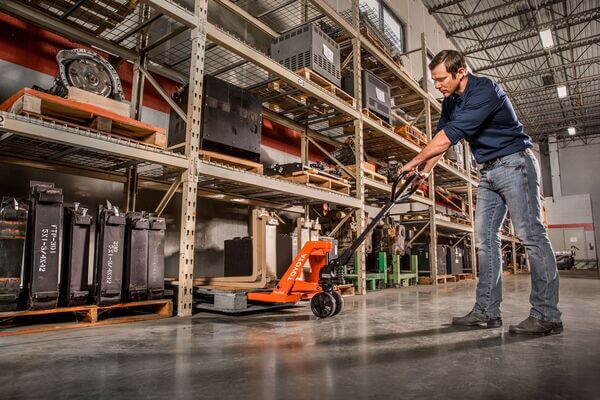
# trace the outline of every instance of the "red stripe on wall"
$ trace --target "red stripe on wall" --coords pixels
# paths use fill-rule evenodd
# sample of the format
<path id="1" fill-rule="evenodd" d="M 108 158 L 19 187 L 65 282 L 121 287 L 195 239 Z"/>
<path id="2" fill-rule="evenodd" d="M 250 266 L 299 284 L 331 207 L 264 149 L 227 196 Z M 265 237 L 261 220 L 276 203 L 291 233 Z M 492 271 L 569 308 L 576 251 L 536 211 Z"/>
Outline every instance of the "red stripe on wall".
<path id="1" fill-rule="evenodd" d="M 594 227 L 593 223 L 579 223 L 577 224 L 549 224 L 548 227 L 550 229 L 559 229 L 578 228 L 584 228 L 585 231 L 594 231 Z"/>

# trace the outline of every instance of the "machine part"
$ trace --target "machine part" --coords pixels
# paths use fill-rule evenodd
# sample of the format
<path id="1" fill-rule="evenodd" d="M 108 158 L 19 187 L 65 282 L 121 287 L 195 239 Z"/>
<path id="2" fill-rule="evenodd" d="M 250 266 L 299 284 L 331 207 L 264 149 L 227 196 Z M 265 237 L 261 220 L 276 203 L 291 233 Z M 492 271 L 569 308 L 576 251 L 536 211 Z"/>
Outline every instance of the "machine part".
<path id="1" fill-rule="evenodd" d="M 449 274 L 463 274 L 463 269 L 464 259 L 463 261 L 464 252 L 463 248 L 458 246 L 454 247 L 449 247 L 447 254 L 447 266 Z"/>
<path id="2" fill-rule="evenodd" d="M 204 91 L 203 100 L 201 149 L 222 153 L 254 161 L 260 163 L 260 148 L 262 129 L 262 101 L 260 96 L 255 93 L 214 77 L 206 75 L 204 79 Z M 172 110 L 170 115 L 168 143 L 169 147 L 177 145 L 185 142 L 185 130 L 186 124 L 176 112 Z M 188 90 L 187 85 L 182 91 L 178 92 L 173 96 L 175 101 L 183 110 L 187 110 Z"/>
<path id="3" fill-rule="evenodd" d="M 387 122 L 390 122 L 391 114 L 391 88 L 387 83 L 368 70 L 362 69 L 362 107 L 366 108 Z M 353 97 L 354 95 L 354 75 L 350 74 L 342 77 L 342 89 Z"/>
<path id="4" fill-rule="evenodd" d="M 291 176 L 294 172 L 303 171 L 308 169 L 308 167 L 299 162 L 292 162 L 294 163 L 279 164 L 275 164 L 269 167 L 264 170 L 264 175 L 271 176 L 279 176 L 277 175 L 286 176 Z"/>
<path id="5" fill-rule="evenodd" d="M 344 143 L 339 145 L 330 154 L 337 159 L 341 164 L 346 165 L 352 165 L 356 164 L 355 151 L 354 139 L 350 137 Z M 327 156 L 324 161 L 331 164 L 335 164 L 335 161 Z M 366 155 L 363 160 L 365 161 L 367 160 Z"/>
<path id="6" fill-rule="evenodd" d="M 197 278 L 194 280 L 195 284 L 223 285 L 234 286 L 240 288 L 257 288 L 262 289 L 272 287 L 277 279 L 276 237 L 276 231 L 279 221 L 275 214 L 264 209 L 253 209 L 251 215 L 252 254 L 251 258 L 253 267 L 250 275 L 241 276 L 215 277 L 209 277 Z"/>
<path id="7" fill-rule="evenodd" d="M 431 270 L 430 255 L 429 248 L 429 244 L 425 243 L 412 243 L 410 250 L 410 254 L 417 256 L 418 260 L 419 272 L 425 272 L 429 273 Z"/>
<path id="8" fill-rule="evenodd" d="M 224 245 L 224 277 L 247 276 L 252 275 L 253 269 L 253 240 L 250 236 L 243 238 L 236 238 L 229 240 L 225 240 Z"/>
<path id="9" fill-rule="evenodd" d="M 333 249 L 331 241 L 309 240 L 296 256 L 286 272 L 272 291 L 248 292 L 248 300 L 271 303 L 294 303 L 303 299 L 311 298 L 311 309 L 316 316 L 323 318 L 330 316 L 335 312 L 335 300 L 331 292 L 337 291 L 337 286 L 344 283 L 344 270 L 349 261 L 353 258 L 355 252 L 363 243 L 375 227 L 390 211 L 394 205 L 406 200 L 416 190 L 415 179 L 420 178 L 419 174 L 413 174 L 402 182 L 407 173 L 402 173 L 392 185 L 391 190 L 391 197 L 388 201 L 363 231 L 340 256 L 332 259 L 328 256 Z M 310 269 L 305 275 L 301 273 L 305 268 L 310 259 Z"/>
<path id="10" fill-rule="evenodd" d="M 338 44 L 327 35 L 315 24 L 309 23 L 288 32 L 274 39 L 270 48 L 270 57 L 292 71 L 307 67 L 339 87 L 341 83 L 340 60 L 340 48 Z"/>
<path id="11" fill-rule="evenodd" d="M 150 216 L 149 219 L 148 242 L 148 262 L 147 285 L 148 294 L 147 297 L 150 300 L 163 298 L 164 294 L 165 254 L 165 239 L 166 223 L 165 219 L 160 217 Z"/>
<path id="12" fill-rule="evenodd" d="M 60 304 L 63 306 L 76 306 L 85 304 L 89 296 L 88 273 L 90 251 L 90 244 L 93 221 L 93 217 L 89 215 L 87 209 L 80 207 L 80 203 L 75 203 L 73 207 L 64 207 L 64 235 L 60 292 Z"/>
<path id="13" fill-rule="evenodd" d="M 24 287 L 26 307 L 31 310 L 51 308 L 57 307 L 59 292 L 59 279 L 62 236 L 62 229 L 63 215 L 62 206 L 63 198 L 62 189 L 55 188 L 53 183 L 32 182 L 30 190 L 28 228 L 26 243 L 26 265 L 24 277 Z"/>
<path id="14" fill-rule="evenodd" d="M 120 213 L 119 209 L 107 202 L 107 207 L 100 205 L 97 223 L 96 240 L 94 285 L 95 295 L 95 303 L 99 305 L 106 305 L 119 303 L 121 300 L 122 278 L 123 274 L 125 234 L 126 217 Z"/>
<path id="15" fill-rule="evenodd" d="M 401 166 L 401 164 L 397 161 L 393 160 L 392 159 L 387 166 L 380 167 L 376 172 L 387 177 L 388 181 L 391 182 L 395 181 L 398 175 L 398 172 Z"/>
<path id="16" fill-rule="evenodd" d="M 150 225 L 148 218 L 143 212 L 129 212 L 126 216 L 126 228 L 125 232 L 126 236 L 125 257 L 125 261 L 123 271 L 123 289 L 122 293 L 125 300 L 134 301 L 144 300 L 147 295 L 148 271 L 148 255 L 149 251 L 148 232 Z"/>
<path id="17" fill-rule="evenodd" d="M 24 258 L 25 242 L 27 227 L 27 204 L 12 197 L 3 197 L 0 206 L 0 311 L 13 311 L 17 309 L 21 286 L 21 282 L 24 264 Z"/>
<path id="18" fill-rule="evenodd" d="M 98 54 L 86 49 L 74 49 L 72 50 L 63 50 L 59 51 L 56 57 L 59 67 L 59 71 L 58 75 L 55 79 L 53 87 L 47 90 L 41 90 L 57 96 L 63 97 L 67 96 L 69 87 L 75 87 L 101 96 L 119 101 L 124 101 L 124 95 L 120 79 L 116 70 L 111 64 Z M 37 91 L 41 88 L 34 87 Z"/>
<path id="19" fill-rule="evenodd" d="M 321 318 L 326 318 L 335 315 L 338 307 L 336 300 L 332 293 L 326 292 L 319 292 L 312 297 L 310 302 L 311 310 L 316 317 Z"/>
<path id="20" fill-rule="evenodd" d="M 466 245 L 464 246 L 463 259 L 463 273 L 468 272 L 472 272 L 471 257 L 471 249 L 470 245 Z"/>
<path id="21" fill-rule="evenodd" d="M 295 247 L 293 243 L 295 239 L 294 235 L 286 234 L 278 234 L 277 237 L 276 249 L 277 261 L 277 279 L 281 278 L 291 263 L 295 255 L 294 249 Z"/>
<path id="22" fill-rule="evenodd" d="M 438 244 L 437 247 L 437 275 L 448 275 L 448 258 L 449 246 L 445 245 Z"/>

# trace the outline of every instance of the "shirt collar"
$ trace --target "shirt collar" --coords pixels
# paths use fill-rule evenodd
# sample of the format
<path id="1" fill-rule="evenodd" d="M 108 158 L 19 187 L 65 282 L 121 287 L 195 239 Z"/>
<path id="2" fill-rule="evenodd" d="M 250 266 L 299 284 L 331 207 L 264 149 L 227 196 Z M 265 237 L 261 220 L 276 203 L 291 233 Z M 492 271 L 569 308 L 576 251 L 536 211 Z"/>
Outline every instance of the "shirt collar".
<path id="1" fill-rule="evenodd" d="M 456 95 L 457 99 L 463 99 L 467 97 L 466 95 L 467 95 L 470 89 L 474 84 L 473 82 L 475 79 L 475 78 L 472 74 L 468 73 L 467 74 L 467 83 L 465 89 L 462 94 L 461 96 Z"/>

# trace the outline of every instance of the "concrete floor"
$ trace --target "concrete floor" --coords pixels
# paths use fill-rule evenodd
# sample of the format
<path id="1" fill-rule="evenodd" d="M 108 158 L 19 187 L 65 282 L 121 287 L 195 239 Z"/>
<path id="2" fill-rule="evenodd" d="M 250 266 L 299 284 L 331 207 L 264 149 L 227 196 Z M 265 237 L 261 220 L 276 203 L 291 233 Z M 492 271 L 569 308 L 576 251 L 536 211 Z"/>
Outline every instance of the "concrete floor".
<path id="1" fill-rule="evenodd" d="M 508 324 L 518 322 L 528 314 L 529 275 L 507 277 L 505 287 L 504 328 L 489 330 L 458 330 L 446 325 L 452 316 L 470 310 L 474 296 L 474 281 L 438 287 L 426 286 L 384 291 L 347 299 L 344 312 L 333 319 L 315 320 L 306 307 L 242 317 L 233 317 L 203 313 L 194 317 L 0 338 L 0 398 L 5 399 L 219 399 L 463 399 L 600 399 L 600 280 L 564 278 L 561 282 L 561 307 L 564 314 L 565 333 L 557 336 L 525 338 L 508 335 Z"/>

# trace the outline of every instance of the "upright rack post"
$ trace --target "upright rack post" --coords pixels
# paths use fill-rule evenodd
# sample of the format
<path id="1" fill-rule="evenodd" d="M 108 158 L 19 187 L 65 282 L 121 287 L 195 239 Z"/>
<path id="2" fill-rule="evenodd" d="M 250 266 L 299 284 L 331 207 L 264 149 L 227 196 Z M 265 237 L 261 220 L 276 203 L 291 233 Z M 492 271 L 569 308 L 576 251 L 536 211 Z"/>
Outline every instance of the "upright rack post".
<path id="1" fill-rule="evenodd" d="M 361 59 L 361 46 L 359 37 L 354 37 L 352 40 L 353 62 L 354 87 L 357 111 L 359 111 L 359 118 L 354 121 L 355 162 L 356 166 L 355 174 L 356 196 L 361 201 L 361 206 L 356 211 L 357 235 L 360 235 L 366 227 L 365 200 L 364 165 L 363 125 L 361 109 L 362 105 Z M 355 269 L 358 276 L 358 294 L 366 294 L 366 262 L 365 247 L 364 242 L 357 250 L 355 259 L 356 261 Z M 358 33 L 360 25 L 359 4 L 359 0 L 352 0 L 352 19 L 353 25 Z"/>
<path id="2" fill-rule="evenodd" d="M 198 174 L 197 170 L 201 119 L 202 107 L 202 92 L 204 69 L 204 60 L 206 36 L 205 28 L 207 19 L 208 0 L 195 0 L 194 13 L 197 18 L 197 25 L 191 29 L 191 37 L 192 45 L 191 49 L 190 76 L 187 119 L 186 124 L 185 154 L 188 160 L 188 168 L 182 173 L 182 195 L 180 243 L 180 252 L 178 296 L 178 316 L 189 316 L 192 312 L 193 279 L 194 261 L 196 214 L 197 188 Z"/>
<path id="3" fill-rule="evenodd" d="M 430 221 L 430 266 L 432 283 L 437 286 L 437 229 L 435 203 L 435 188 L 434 167 L 428 179 L 428 195 L 432 202 L 432 206 L 429 207 Z M 429 142 L 432 138 L 432 132 L 431 109 L 430 99 L 428 93 L 428 81 L 427 77 L 428 73 L 427 56 L 427 46 L 425 33 L 421 33 L 422 67 L 423 72 L 422 87 L 425 92 L 425 96 L 423 100 L 424 104 L 426 129 L 426 135 Z"/>
<path id="4" fill-rule="evenodd" d="M 473 277 L 475 280 L 477 277 L 477 263 L 476 246 L 475 235 L 474 210 L 473 185 L 469 179 L 467 182 L 468 210 L 469 208 L 469 219 L 473 228 L 473 232 L 470 233 L 471 244 L 470 248 L 471 256 L 471 265 Z M 467 175 L 470 179 L 471 175 L 471 156 L 470 147 L 467 145 L 465 145 L 464 150 Z"/>

